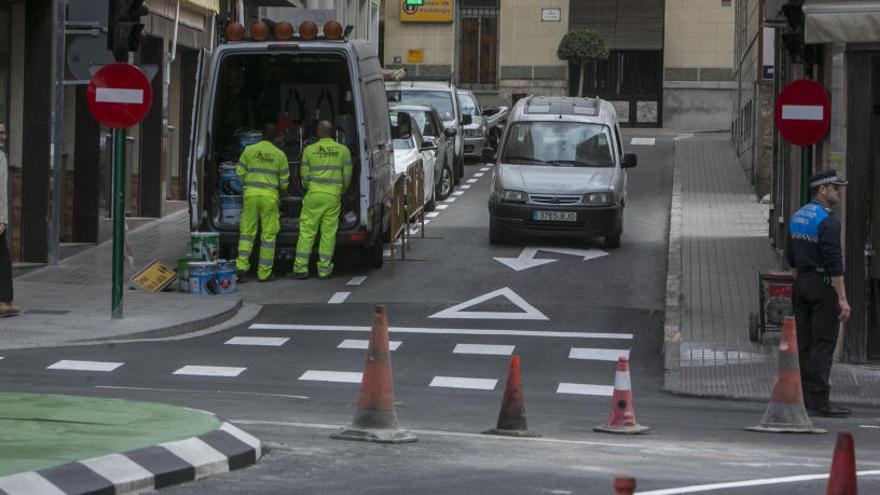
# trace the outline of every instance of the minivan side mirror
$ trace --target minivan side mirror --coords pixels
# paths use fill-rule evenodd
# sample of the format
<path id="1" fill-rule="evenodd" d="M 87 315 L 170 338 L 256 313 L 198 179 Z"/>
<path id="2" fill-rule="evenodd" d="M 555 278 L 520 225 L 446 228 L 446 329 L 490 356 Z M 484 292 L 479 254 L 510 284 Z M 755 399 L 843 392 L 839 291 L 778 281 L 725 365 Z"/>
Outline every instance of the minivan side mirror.
<path id="1" fill-rule="evenodd" d="M 492 163 L 496 161 L 496 155 L 495 151 L 491 148 L 482 148 L 481 154 L 482 162 Z"/>
<path id="2" fill-rule="evenodd" d="M 468 114 L 464 114 L 466 115 L 462 115 L 462 117 L 461 121 L 462 125 L 469 125 L 473 123 L 473 117 Z"/>
<path id="3" fill-rule="evenodd" d="M 453 138 L 457 135 L 457 131 L 458 130 L 453 127 L 448 127 L 444 129 L 444 135 L 448 138 Z"/>
<path id="4" fill-rule="evenodd" d="M 627 153 L 623 155 L 622 168 L 632 168 L 636 167 L 638 162 L 637 155 L 632 153 Z"/>

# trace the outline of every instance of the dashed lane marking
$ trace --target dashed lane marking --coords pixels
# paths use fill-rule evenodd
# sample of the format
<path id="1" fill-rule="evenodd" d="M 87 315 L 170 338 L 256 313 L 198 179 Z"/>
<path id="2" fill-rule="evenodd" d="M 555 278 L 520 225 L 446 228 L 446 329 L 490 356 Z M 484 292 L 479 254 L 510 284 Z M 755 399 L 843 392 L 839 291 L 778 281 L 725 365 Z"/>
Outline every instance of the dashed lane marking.
<path id="1" fill-rule="evenodd" d="M 485 172 L 491 170 L 491 167 L 485 166 L 480 168 L 480 171 Z"/>
<path id="2" fill-rule="evenodd" d="M 426 217 L 429 218 L 436 218 L 441 213 L 434 211 L 436 212 L 430 212 L 426 214 Z"/>
<path id="3" fill-rule="evenodd" d="M 495 345 L 473 344 L 457 344 L 452 352 L 455 354 L 465 354 L 488 355 L 495 355 L 510 356 L 513 352 L 516 346 L 512 345 Z"/>
<path id="4" fill-rule="evenodd" d="M 402 327 L 389 327 L 389 332 L 394 333 L 426 334 L 431 335 L 470 335 L 524 337 L 564 338 L 601 339 L 618 340 L 633 340 L 633 333 L 603 333 L 581 332 L 512 330 L 488 329 L 442 328 Z M 281 324 L 256 323 L 249 326 L 249 330 L 274 331 L 318 331 L 341 332 L 370 332 L 373 328 L 369 326 L 321 325 Z"/>
<path id="5" fill-rule="evenodd" d="M 618 361 L 618 357 L 628 357 L 630 351 L 622 349 L 581 348 L 576 347 L 572 347 L 569 355 L 569 359 L 608 361 Z"/>
<path id="6" fill-rule="evenodd" d="M 461 186 L 460 185 L 460 189 L 465 190 L 469 189 L 473 186 L 470 184 L 466 184 Z"/>
<path id="7" fill-rule="evenodd" d="M 276 347 L 281 346 L 290 340 L 289 338 L 263 337 L 233 337 L 223 344 L 232 345 L 257 346 L 272 346 Z"/>
<path id="8" fill-rule="evenodd" d="M 465 181 L 469 184 L 473 184 L 479 181 L 475 178 L 472 178 Z"/>
<path id="9" fill-rule="evenodd" d="M 425 225 L 429 224 L 431 221 L 430 219 L 426 219 L 424 222 Z"/>
<path id="10" fill-rule="evenodd" d="M 654 146 L 655 144 L 655 138 L 643 138 L 635 137 L 631 139 L 631 145 Z"/>
<path id="11" fill-rule="evenodd" d="M 497 379 L 470 378 L 464 377 L 435 376 L 429 385 L 431 387 L 455 388 L 460 389 L 489 390 L 494 390 L 497 383 Z"/>
<path id="12" fill-rule="evenodd" d="M 459 190 L 452 193 L 452 196 L 460 196 L 464 194 L 464 191 Z"/>
<path id="13" fill-rule="evenodd" d="M 351 292 L 336 292 L 330 299 L 327 304 L 340 304 L 344 302 L 351 294 Z"/>
<path id="14" fill-rule="evenodd" d="M 449 197 L 445 200 L 444 199 L 444 203 L 454 203 L 457 199 L 457 197 L 455 197 L 455 193 L 453 193 L 453 196 Z"/>
<path id="15" fill-rule="evenodd" d="M 450 206 L 445 204 L 439 204 L 441 205 L 437 205 L 436 208 L 438 210 L 444 210 L 448 208 Z"/>
<path id="16" fill-rule="evenodd" d="M 614 386 L 609 386 L 588 384 L 566 383 L 560 383 L 557 389 L 557 394 L 587 395 L 590 396 L 613 396 Z"/>
<path id="17" fill-rule="evenodd" d="M 55 370 L 80 371 L 111 372 L 122 366 L 125 363 L 119 362 L 106 362 L 90 361 L 68 360 L 61 360 L 47 367 L 46 369 Z"/>
<path id="18" fill-rule="evenodd" d="M 476 172 L 473 177 L 480 178 L 478 177 L 483 177 L 485 174 L 482 172 Z"/>
<path id="19" fill-rule="evenodd" d="M 363 339 L 345 339 L 336 347 L 339 349 L 355 349 L 364 350 L 368 349 L 369 344 L 369 340 Z M 395 351 L 399 348 L 403 341 L 389 341 L 389 347 L 390 351 Z"/>
<path id="20" fill-rule="evenodd" d="M 248 368 L 242 367 L 206 366 L 187 365 L 173 372 L 173 375 L 205 376 L 214 377 L 237 377 Z"/>
<path id="21" fill-rule="evenodd" d="M 339 383 L 361 383 L 362 379 L 362 372 L 345 372 L 331 371 L 309 370 L 299 377 L 299 381 L 315 381 Z"/>
<path id="22" fill-rule="evenodd" d="M 363 284 L 367 279 L 367 276 L 355 276 L 345 285 L 352 286 L 359 286 Z"/>

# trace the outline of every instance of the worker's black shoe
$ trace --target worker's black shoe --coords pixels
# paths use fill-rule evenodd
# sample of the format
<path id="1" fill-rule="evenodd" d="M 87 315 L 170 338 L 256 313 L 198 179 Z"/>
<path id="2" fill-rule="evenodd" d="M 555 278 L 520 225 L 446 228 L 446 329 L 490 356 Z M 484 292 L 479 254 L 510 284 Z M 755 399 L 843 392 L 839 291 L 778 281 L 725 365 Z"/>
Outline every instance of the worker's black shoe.
<path id="1" fill-rule="evenodd" d="M 248 278 L 247 273 L 246 271 L 238 270 L 236 274 L 236 281 L 239 285 L 240 284 L 248 282 Z"/>
<path id="2" fill-rule="evenodd" d="M 259 279 L 258 281 L 262 283 L 267 282 L 271 282 L 276 280 L 276 278 L 274 274 L 270 274 L 269 276 L 264 279 Z"/>
<path id="3" fill-rule="evenodd" d="M 308 279 L 309 275 L 309 273 L 308 272 L 300 273 L 295 272 L 292 274 L 294 279 L 299 280 L 303 280 Z"/>
<path id="4" fill-rule="evenodd" d="M 851 409 L 840 406 L 830 402 L 827 406 L 819 408 L 812 408 L 808 409 L 809 415 L 815 416 L 837 418 L 845 418 L 851 416 L 852 412 Z"/>

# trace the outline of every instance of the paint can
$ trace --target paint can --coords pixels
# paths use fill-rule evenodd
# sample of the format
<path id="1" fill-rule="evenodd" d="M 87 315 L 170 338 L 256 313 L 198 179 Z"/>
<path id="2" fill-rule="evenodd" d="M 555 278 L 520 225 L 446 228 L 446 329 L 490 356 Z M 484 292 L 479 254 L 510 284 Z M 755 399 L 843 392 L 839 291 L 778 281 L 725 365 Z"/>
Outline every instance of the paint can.
<path id="1" fill-rule="evenodd" d="M 188 258 L 178 259 L 177 265 L 178 287 L 178 291 L 185 293 L 189 292 L 189 264 L 192 262 L 197 262 L 202 260 Z"/>
<path id="2" fill-rule="evenodd" d="M 219 219 L 219 223 L 225 225 L 239 225 L 243 206 L 243 197 L 239 195 L 220 195 L 219 198 L 220 212 Z"/>
<path id="3" fill-rule="evenodd" d="M 236 264 L 234 260 L 219 260 L 217 263 L 217 273 L 216 277 L 217 287 L 217 294 L 223 294 L 234 293 L 236 290 Z"/>
<path id="4" fill-rule="evenodd" d="M 262 131 L 245 131 L 238 134 L 240 151 L 244 151 L 247 146 L 258 143 L 262 140 Z"/>
<path id="5" fill-rule="evenodd" d="M 219 232 L 191 232 L 191 256 L 198 259 L 208 261 L 216 260 L 219 256 Z"/>
<path id="6" fill-rule="evenodd" d="M 235 162 L 225 162 L 220 165 L 218 170 L 219 194 L 222 195 L 241 195 L 243 191 L 242 185 L 237 175 L 236 168 L 237 166 Z"/>
<path id="7" fill-rule="evenodd" d="M 217 262 L 211 261 L 206 262 L 202 261 L 192 261 L 188 263 L 189 272 L 188 276 L 189 280 L 189 292 L 194 294 L 205 295 L 217 294 L 217 283 L 216 278 L 218 265 Z"/>

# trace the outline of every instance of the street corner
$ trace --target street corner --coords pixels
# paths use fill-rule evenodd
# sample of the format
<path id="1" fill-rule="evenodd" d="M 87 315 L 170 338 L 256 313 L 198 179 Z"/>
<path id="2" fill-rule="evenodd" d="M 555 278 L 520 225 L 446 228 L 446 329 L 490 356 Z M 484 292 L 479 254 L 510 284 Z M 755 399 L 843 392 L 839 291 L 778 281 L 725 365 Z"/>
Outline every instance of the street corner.
<path id="1" fill-rule="evenodd" d="M 253 465 L 263 454 L 260 440 L 208 412 L 157 403 L 60 395 L 12 393 L 0 393 L 0 436 L 5 447 L 0 453 L 0 492 L 10 495 L 39 493 L 46 494 L 138 493 L 162 488 Z"/>

